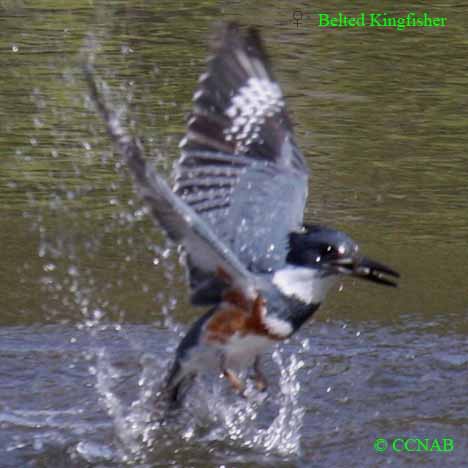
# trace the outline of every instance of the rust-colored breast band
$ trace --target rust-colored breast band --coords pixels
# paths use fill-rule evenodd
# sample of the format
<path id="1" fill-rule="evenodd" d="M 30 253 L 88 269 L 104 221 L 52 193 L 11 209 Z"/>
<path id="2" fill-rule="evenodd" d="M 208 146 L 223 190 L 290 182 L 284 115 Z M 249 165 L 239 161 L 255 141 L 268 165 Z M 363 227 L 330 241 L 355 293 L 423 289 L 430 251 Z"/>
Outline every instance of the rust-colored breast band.
<path id="1" fill-rule="evenodd" d="M 283 338 L 271 333 L 265 325 L 263 319 L 265 312 L 266 301 L 259 294 L 253 303 L 245 298 L 239 290 L 228 290 L 223 297 L 224 301 L 220 304 L 210 320 L 205 324 L 206 340 L 207 342 L 224 344 L 234 335 L 244 336 L 248 334 L 263 336 L 267 337 L 273 340 L 278 340 Z"/>

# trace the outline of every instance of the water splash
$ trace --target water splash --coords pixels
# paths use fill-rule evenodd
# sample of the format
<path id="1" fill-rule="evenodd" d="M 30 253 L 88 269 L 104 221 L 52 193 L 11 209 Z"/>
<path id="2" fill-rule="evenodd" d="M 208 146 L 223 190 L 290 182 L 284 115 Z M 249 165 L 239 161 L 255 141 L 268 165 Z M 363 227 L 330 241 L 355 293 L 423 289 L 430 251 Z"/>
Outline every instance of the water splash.
<path id="1" fill-rule="evenodd" d="M 282 355 L 277 349 L 273 354 L 273 359 L 279 367 L 281 372 L 280 385 L 279 411 L 278 415 L 268 429 L 259 433 L 255 439 L 256 445 L 265 447 L 268 450 L 276 450 L 282 454 L 298 454 L 300 450 L 300 440 L 302 425 L 304 414 L 304 408 L 299 405 L 299 398 L 301 386 L 298 376 L 298 371 L 303 367 L 304 363 L 302 360 L 298 360 L 294 354 L 289 359 L 289 364 L 284 366 Z"/>
<path id="2" fill-rule="evenodd" d="M 119 461 L 123 463 L 130 463 L 145 462 L 150 448 L 153 444 L 160 424 L 154 417 L 153 410 L 155 389 L 160 386 L 167 362 L 157 364 L 154 357 L 147 355 L 143 355 L 140 360 L 142 370 L 137 380 L 136 399 L 126 402 L 124 398 L 119 396 L 115 386 L 122 383 L 121 373 L 113 366 L 109 353 L 104 347 L 97 352 L 96 387 L 100 400 L 108 414 L 112 418 L 117 447 L 116 454 Z"/>
<path id="3" fill-rule="evenodd" d="M 249 400 L 238 399 L 233 403 L 215 394 L 210 401 L 210 416 L 218 423 L 220 427 L 212 431 L 210 437 L 215 438 L 226 438 L 245 447 L 259 450 L 268 453 L 277 453 L 281 455 L 297 455 L 300 451 L 300 442 L 304 410 L 299 401 L 300 390 L 299 371 L 305 364 L 293 354 L 285 365 L 283 354 L 280 350 L 275 350 L 272 356 L 280 371 L 279 394 L 272 398 L 277 410 L 277 414 L 265 429 L 265 422 L 261 417 L 261 411 L 266 398 L 248 392 Z"/>
<path id="4" fill-rule="evenodd" d="M 149 456 L 159 452 L 163 446 L 177 446 L 181 443 L 189 443 L 193 441 L 197 444 L 204 441 L 229 443 L 236 447 L 248 448 L 266 454 L 275 454 L 283 456 L 299 455 L 304 409 L 299 402 L 301 386 L 299 379 L 300 370 L 305 363 L 294 355 L 285 359 L 283 351 L 275 350 L 272 357 L 279 370 L 279 393 L 267 396 L 256 392 L 251 385 L 248 389 L 248 399 L 241 399 L 218 381 L 213 384 L 203 379 L 192 389 L 185 409 L 167 424 L 162 425 L 155 412 L 154 400 L 161 383 L 168 360 L 161 362 L 152 355 L 143 355 L 140 360 L 141 372 L 136 376 L 137 390 L 130 393 L 137 398 L 128 400 L 118 394 L 116 387 L 123 380 L 120 371 L 112 365 L 112 358 L 104 347 L 96 352 L 96 389 L 103 407 L 112 419 L 116 444 L 116 457 L 123 463 L 146 463 Z"/>

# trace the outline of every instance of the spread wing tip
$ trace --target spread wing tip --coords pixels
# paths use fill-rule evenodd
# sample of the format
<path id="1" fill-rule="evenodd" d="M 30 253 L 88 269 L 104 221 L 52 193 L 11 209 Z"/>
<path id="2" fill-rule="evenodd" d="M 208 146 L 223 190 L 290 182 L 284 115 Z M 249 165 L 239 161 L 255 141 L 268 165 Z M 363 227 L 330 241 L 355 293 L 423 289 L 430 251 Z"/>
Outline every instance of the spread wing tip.
<path id="1" fill-rule="evenodd" d="M 211 42 L 212 56 L 208 61 L 207 70 L 200 77 L 198 87 L 193 96 L 193 112 L 188 122 L 186 135 L 181 144 L 183 151 L 213 151 L 231 154 L 247 155 L 251 158 L 270 161 L 281 161 L 301 169 L 305 167 L 302 156 L 294 142 L 292 127 L 286 108 L 282 91 L 271 70 L 271 65 L 258 29 L 250 27 L 244 31 L 236 22 L 219 24 Z"/>

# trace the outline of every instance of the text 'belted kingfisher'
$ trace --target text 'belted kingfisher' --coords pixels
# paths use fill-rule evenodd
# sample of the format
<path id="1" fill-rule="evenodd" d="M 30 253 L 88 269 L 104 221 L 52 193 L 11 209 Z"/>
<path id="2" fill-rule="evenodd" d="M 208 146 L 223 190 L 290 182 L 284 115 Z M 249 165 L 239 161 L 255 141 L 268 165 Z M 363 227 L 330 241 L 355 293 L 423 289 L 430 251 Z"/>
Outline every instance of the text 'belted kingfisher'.
<path id="1" fill-rule="evenodd" d="M 182 154 L 176 166 L 174 190 L 145 162 L 141 143 L 126 131 L 97 89 L 91 67 L 87 65 L 86 74 L 92 97 L 107 126 L 108 133 L 136 179 L 136 186 L 155 218 L 173 241 L 184 247 L 193 305 L 212 307 L 193 324 L 179 346 L 163 392 L 173 407 L 179 405 L 196 375 L 208 369 L 220 370 L 237 391 L 243 393 L 244 385 L 236 373 L 239 369 L 254 365 L 256 387 L 264 390 L 267 384 L 259 366 L 259 356 L 265 349 L 293 335 L 316 311 L 339 276 L 351 275 L 385 285 L 397 286 L 392 277 L 399 277 L 397 272 L 360 254 L 357 244 L 344 233 L 323 226 L 303 224 L 303 214 L 307 196 L 308 170 L 304 158 L 297 146 L 280 87 L 273 77 L 268 59 L 257 31 L 249 28 L 244 35 L 236 24 L 227 24 L 220 29 L 213 44 L 214 53 L 193 97 L 194 106 L 186 134 L 181 143 Z"/>

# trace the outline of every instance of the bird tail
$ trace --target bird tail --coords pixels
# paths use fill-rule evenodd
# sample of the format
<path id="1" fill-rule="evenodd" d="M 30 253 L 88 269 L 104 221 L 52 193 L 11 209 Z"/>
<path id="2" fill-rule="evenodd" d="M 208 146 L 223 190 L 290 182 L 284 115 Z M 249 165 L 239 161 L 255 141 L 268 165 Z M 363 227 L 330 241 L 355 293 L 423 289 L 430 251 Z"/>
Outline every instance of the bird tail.
<path id="1" fill-rule="evenodd" d="M 185 399 L 186 395 L 190 389 L 196 377 L 195 373 L 184 374 L 178 360 L 176 360 L 169 373 L 160 393 L 160 398 L 158 399 L 158 403 L 163 402 L 166 410 L 170 412 L 181 408 Z"/>

